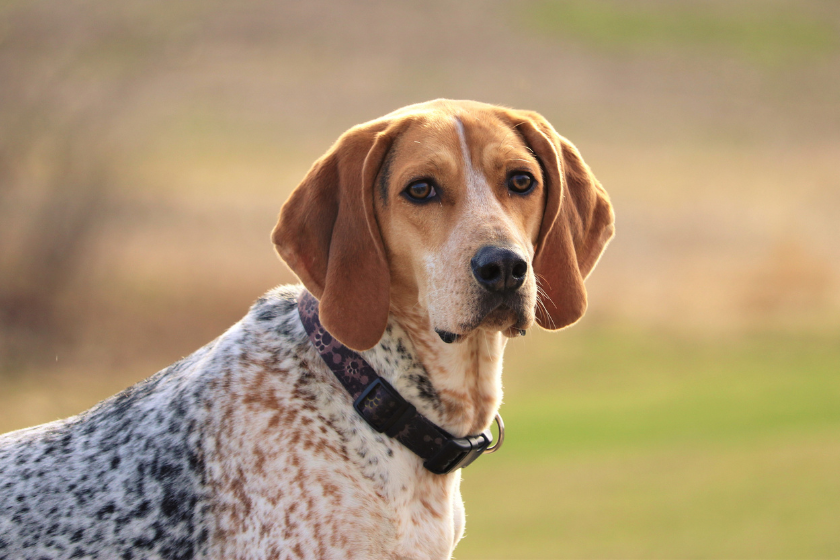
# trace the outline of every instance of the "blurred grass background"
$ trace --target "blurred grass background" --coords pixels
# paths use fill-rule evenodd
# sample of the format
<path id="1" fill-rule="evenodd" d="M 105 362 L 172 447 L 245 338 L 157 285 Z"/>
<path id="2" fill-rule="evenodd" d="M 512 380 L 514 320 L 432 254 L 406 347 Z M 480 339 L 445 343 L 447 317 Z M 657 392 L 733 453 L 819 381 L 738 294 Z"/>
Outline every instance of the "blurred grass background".
<path id="1" fill-rule="evenodd" d="M 439 97 L 469 98 L 539 111 L 576 144 L 614 199 L 618 235 L 588 283 L 591 305 L 586 318 L 567 333 L 533 333 L 509 345 L 505 370 L 507 441 L 504 450 L 464 471 L 468 534 L 456 551 L 456 558 L 824 558 L 840 556 L 840 153 L 840 4 L 831 1 L 349 2 L 219 2 L 1 0 L 0 5 L 0 432 L 74 414 L 191 352 L 235 322 L 264 290 L 294 279 L 274 256 L 268 237 L 281 204 L 316 158 L 347 128 L 407 104 Z"/>

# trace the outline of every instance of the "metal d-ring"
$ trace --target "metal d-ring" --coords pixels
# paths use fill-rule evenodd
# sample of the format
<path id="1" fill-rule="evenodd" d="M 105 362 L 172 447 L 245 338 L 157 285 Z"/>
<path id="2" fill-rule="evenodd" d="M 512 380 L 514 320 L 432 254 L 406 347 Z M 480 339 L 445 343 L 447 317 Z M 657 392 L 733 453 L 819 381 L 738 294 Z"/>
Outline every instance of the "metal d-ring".
<path id="1" fill-rule="evenodd" d="M 492 446 L 485 449 L 483 453 L 488 454 L 493 453 L 499 450 L 502 445 L 504 441 L 504 423 L 500 415 L 501 414 L 496 413 L 495 418 L 496 423 L 498 427 L 499 434 L 498 441 Z"/>

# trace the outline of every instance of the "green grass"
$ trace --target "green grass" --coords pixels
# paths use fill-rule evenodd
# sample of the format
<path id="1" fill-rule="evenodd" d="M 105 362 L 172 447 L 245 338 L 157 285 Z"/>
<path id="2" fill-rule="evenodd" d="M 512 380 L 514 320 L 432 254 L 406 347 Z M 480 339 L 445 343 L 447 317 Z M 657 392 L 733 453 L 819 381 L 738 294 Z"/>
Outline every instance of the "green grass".
<path id="1" fill-rule="evenodd" d="M 724 10 L 720 5 L 667 2 L 653 4 L 595 1 L 540 1 L 530 5 L 525 24 L 549 36 L 571 39 L 612 52 L 625 50 L 667 52 L 674 48 L 697 53 L 714 53 L 737 57 L 764 64 L 788 63 L 832 52 L 837 46 L 838 30 L 829 23 L 805 12 L 796 4 L 743 3 Z"/>
<path id="2" fill-rule="evenodd" d="M 729 340 L 692 340 L 669 336 L 581 330 L 557 335 L 541 334 L 511 344 L 505 369 L 507 442 L 500 454 L 484 458 L 464 472 L 463 491 L 468 513 L 467 536 L 456 551 L 456 558 L 815 558 L 840 556 L 840 345 L 836 336 L 772 335 Z"/>

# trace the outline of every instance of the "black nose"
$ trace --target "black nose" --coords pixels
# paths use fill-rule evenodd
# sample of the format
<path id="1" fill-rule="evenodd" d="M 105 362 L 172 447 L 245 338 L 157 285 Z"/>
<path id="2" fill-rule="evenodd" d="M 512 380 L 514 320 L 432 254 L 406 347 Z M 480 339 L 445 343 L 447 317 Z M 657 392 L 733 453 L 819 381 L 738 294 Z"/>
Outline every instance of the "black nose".
<path id="1" fill-rule="evenodd" d="M 512 292 L 519 288 L 523 283 L 527 274 L 527 262 L 515 252 L 509 249 L 498 247 L 486 246 L 479 249 L 471 261 L 472 270 L 475 278 L 484 288 L 492 292 Z"/>

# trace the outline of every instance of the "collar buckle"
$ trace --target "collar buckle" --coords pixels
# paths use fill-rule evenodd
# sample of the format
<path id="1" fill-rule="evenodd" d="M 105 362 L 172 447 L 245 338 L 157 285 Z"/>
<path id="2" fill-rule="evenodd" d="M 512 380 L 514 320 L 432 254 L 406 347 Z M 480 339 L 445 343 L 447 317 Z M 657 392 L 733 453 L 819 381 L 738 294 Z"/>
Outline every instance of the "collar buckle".
<path id="1" fill-rule="evenodd" d="M 482 433 L 476 436 L 468 436 L 461 438 L 448 438 L 437 453 L 424 462 L 424 467 L 435 474 L 447 474 L 457 469 L 466 467 L 484 453 L 492 441 L 492 436 Z"/>

